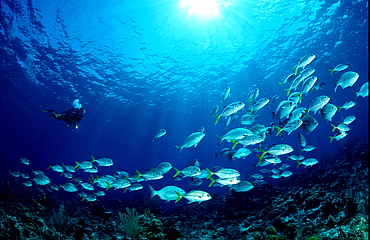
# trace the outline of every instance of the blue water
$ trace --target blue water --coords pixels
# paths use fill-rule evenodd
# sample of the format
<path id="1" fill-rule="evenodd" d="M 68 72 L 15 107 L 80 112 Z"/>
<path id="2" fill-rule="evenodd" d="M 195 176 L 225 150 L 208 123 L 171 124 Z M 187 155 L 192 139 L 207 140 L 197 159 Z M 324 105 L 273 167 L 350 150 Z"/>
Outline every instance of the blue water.
<path id="1" fill-rule="evenodd" d="M 184 168 L 192 160 L 198 157 L 202 168 L 217 166 L 235 168 L 241 172 L 243 180 L 251 180 L 248 175 L 258 172 L 252 167 L 258 160 L 254 152 L 246 158 L 230 162 L 227 158 L 214 158 L 214 153 L 232 145 L 224 142 L 218 147 L 216 134 L 221 135 L 234 128 L 241 127 L 240 118 L 246 111 L 239 113 L 239 118 L 225 130 L 225 119 L 216 126 L 209 113 L 214 105 L 220 103 L 220 94 L 228 85 L 231 89 L 231 96 L 223 105 L 238 101 L 246 102 L 248 92 L 255 88 L 260 88 L 259 98 L 279 95 L 279 101 L 265 107 L 257 113 L 262 116 L 255 122 L 267 126 L 276 121 L 271 113 L 286 96 L 285 86 L 277 84 L 290 74 L 300 58 L 307 54 L 315 54 L 316 58 L 308 67 L 314 68 L 318 81 L 327 83 L 323 89 L 311 91 L 299 106 L 308 107 L 313 98 L 325 94 L 331 98 L 330 103 L 340 106 L 351 99 L 357 106 L 348 110 L 342 110 L 334 116 L 332 123 L 336 125 L 348 115 L 356 116 L 345 139 L 329 143 L 329 136 L 333 136 L 332 126 L 317 113 L 314 117 L 319 120 L 319 125 L 311 134 L 304 133 L 308 143 L 317 147 L 305 156 L 319 159 L 319 164 L 310 168 L 296 168 L 296 163 L 282 156 L 283 163 L 290 163 L 292 172 L 313 171 L 325 161 L 325 156 L 343 148 L 349 139 L 368 140 L 368 98 L 355 98 L 354 94 L 368 79 L 368 1 L 223 1 L 218 16 L 204 17 L 191 14 L 176 1 L 115 0 L 105 1 L 1 1 L 0 21 L 1 83 L 0 87 L 1 145 L 1 175 L 12 171 L 31 172 L 31 168 L 44 170 L 53 182 L 61 183 L 69 181 L 46 169 L 49 164 L 71 164 L 90 159 L 90 155 L 113 158 L 114 166 L 99 168 L 99 174 L 112 174 L 115 169 L 134 173 L 136 169 L 142 172 L 164 161 L 170 162 L 178 169 Z M 79 99 L 87 112 L 74 132 L 63 123 L 47 117 L 41 109 L 53 109 L 58 112 L 71 107 L 74 99 Z M 176 182 L 170 178 L 175 173 L 172 169 L 162 180 L 144 182 L 143 194 L 149 198 L 148 183 L 157 189 L 172 184 L 190 190 L 186 179 Z M 352 87 L 335 91 L 332 80 L 337 81 L 342 73 L 349 70 L 356 71 L 361 76 Z M 175 146 L 183 143 L 187 136 L 204 126 L 206 135 L 196 148 L 183 149 L 179 155 Z M 298 135 L 294 132 L 283 139 L 270 134 L 264 144 L 269 145 L 284 143 L 289 144 L 295 149 L 294 154 L 299 154 Z M 204 179 L 203 190 L 224 194 L 228 188 L 207 187 L 209 181 Z M 331 75 L 328 70 L 341 63 L 348 64 L 348 70 Z M 161 128 L 167 129 L 167 134 L 152 143 L 153 136 Z M 31 160 L 30 166 L 25 166 L 17 161 L 22 156 Z M 90 174 L 76 173 L 86 179 Z M 280 179 L 265 179 L 271 183 Z M 119 195 L 124 199 L 131 193 Z"/>

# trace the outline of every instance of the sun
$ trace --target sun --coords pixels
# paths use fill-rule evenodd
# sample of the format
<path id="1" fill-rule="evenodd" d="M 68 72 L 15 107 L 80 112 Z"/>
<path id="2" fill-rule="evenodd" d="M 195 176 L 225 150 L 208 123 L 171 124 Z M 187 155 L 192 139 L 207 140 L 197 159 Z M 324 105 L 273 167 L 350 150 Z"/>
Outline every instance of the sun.
<path id="1" fill-rule="evenodd" d="M 218 0 L 180 0 L 180 6 L 186 10 L 189 17 L 195 15 L 201 17 L 207 18 L 208 17 L 214 17 L 220 15 L 220 8 Z"/>

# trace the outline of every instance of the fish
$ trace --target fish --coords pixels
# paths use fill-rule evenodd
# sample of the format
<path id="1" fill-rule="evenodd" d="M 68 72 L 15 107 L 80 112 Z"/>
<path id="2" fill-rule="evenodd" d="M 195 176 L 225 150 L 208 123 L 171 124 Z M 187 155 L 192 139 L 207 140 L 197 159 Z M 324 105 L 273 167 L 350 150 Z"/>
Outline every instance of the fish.
<path id="1" fill-rule="evenodd" d="M 181 173 L 185 176 L 183 177 L 193 177 L 197 175 L 201 174 L 200 169 L 199 167 L 195 166 L 188 166 L 181 170 L 176 169 L 178 168 L 174 168 L 174 169 L 176 172 L 173 177 L 175 177 L 179 174 Z"/>
<path id="2" fill-rule="evenodd" d="M 348 65 L 344 64 L 340 64 L 336 65 L 333 69 L 327 69 L 331 72 L 330 74 L 331 76 L 334 72 L 338 72 L 344 70 L 348 68 Z"/>
<path id="3" fill-rule="evenodd" d="M 298 119 L 301 119 L 303 115 L 307 113 L 307 109 L 304 107 L 299 107 L 301 108 L 297 108 L 292 111 L 289 117 L 289 121 L 287 122 L 291 122 L 294 121 Z"/>
<path id="4" fill-rule="evenodd" d="M 299 144 L 303 147 L 307 146 L 306 145 L 306 140 L 303 134 L 298 132 L 298 134 Z"/>
<path id="5" fill-rule="evenodd" d="M 209 174 L 207 177 L 207 179 L 211 178 L 212 175 L 215 175 L 220 178 L 228 178 L 239 177 L 240 175 L 239 171 L 235 169 L 229 168 L 222 168 L 214 172 L 213 172 L 208 168 L 206 168 Z"/>
<path id="6" fill-rule="evenodd" d="M 102 158 L 96 159 L 92 156 L 90 156 L 92 160 L 91 162 L 95 162 L 99 165 L 97 166 L 112 166 L 113 164 L 113 160 L 109 158 Z"/>
<path id="7" fill-rule="evenodd" d="M 307 68 L 305 69 L 299 74 L 305 78 L 307 78 L 311 76 L 315 71 L 315 69 L 311 68 Z"/>
<path id="8" fill-rule="evenodd" d="M 316 113 L 316 112 L 324 107 L 330 100 L 329 96 L 323 95 L 321 96 L 320 96 L 311 101 L 310 108 L 309 106 L 308 111 L 313 111 L 315 115 Z"/>
<path id="9" fill-rule="evenodd" d="M 84 183 L 78 183 L 81 185 L 82 189 L 93 191 L 94 190 L 94 186 L 91 184 L 87 182 L 82 182 Z"/>
<path id="10" fill-rule="evenodd" d="M 64 171 L 63 167 L 57 164 L 53 165 L 50 165 L 50 163 L 47 169 L 50 169 L 51 167 L 52 171 L 59 172 L 64 172 Z"/>
<path id="11" fill-rule="evenodd" d="M 64 175 L 63 176 L 69 179 L 72 179 L 73 176 L 72 175 L 70 172 L 64 172 L 60 174 L 62 175 L 60 176 Z"/>
<path id="12" fill-rule="evenodd" d="M 291 91 L 292 90 L 296 90 L 299 85 L 304 81 L 305 77 L 304 77 L 300 75 L 296 77 L 291 84 L 292 85 L 288 88 L 290 89 L 283 89 L 287 91 L 287 96 L 289 96 Z"/>
<path id="13" fill-rule="evenodd" d="M 300 68 L 304 68 L 313 61 L 316 56 L 313 54 L 308 54 L 306 55 L 299 60 L 297 65 L 294 69 L 293 67 L 294 73 L 296 76 L 298 73 L 298 69 Z"/>
<path id="14" fill-rule="evenodd" d="M 330 140 L 330 144 L 331 143 L 333 139 L 334 139 L 338 141 L 342 139 L 348 135 L 348 133 L 343 131 L 339 131 L 333 136 L 329 136 Z"/>
<path id="15" fill-rule="evenodd" d="M 215 180 L 216 179 L 211 178 L 208 180 L 211 180 L 210 184 L 207 186 L 210 187 L 216 182 L 222 187 L 224 186 L 228 186 L 236 184 L 240 182 L 240 179 L 235 177 L 231 177 L 233 178 L 219 178 Z"/>
<path id="16" fill-rule="evenodd" d="M 19 162 L 23 163 L 21 164 L 29 165 L 30 163 L 29 159 L 21 157 L 19 160 Z"/>
<path id="17" fill-rule="evenodd" d="M 267 150 L 260 149 L 262 152 L 261 156 L 258 156 L 260 160 L 268 153 L 272 155 L 277 156 L 287 154 L 293 151 L 294 150 L 290 145 L 286 144 L 280 144 L 276 145 Z"/>
<path id="18" fill-rule="evenodd" d="M 351 123 L 356 119 L 356 117 L 352 115 L 345 117 L 344 121 L 343 119 L 343 124 L 349 125 Z"/>
<path id="19" fill-rule="evenodd" d="M 76 166 L 73 168 L 77 169 L 81 169 L 79 168 L 84 169 L 92 168 L 93 166 L 93 164 L 89 161 L 84 161 L 80 163 L 76 161 L 75 160 Z"/>
<path id="20" fill-rule="evenodd" d="M 228 155 L 230 151 L 229 148 L 223 148 L 218 154 L 216 151 L 215 156 L 215 158 L 224 156 Z"/>
<path id="21" fill-rule="evenodd" d="M 333 104 L 329 103 L 327 103 L 320 111 L 323 118 L 328 121 L 332 121 L 332 117 L 334 116 L 338 109 L 338 107 Z"/>
<path id="22" fill-rule="evenodd" d="M 237 141 L 242 139 L 246 136 L 249 135 L 253 135 L 253 133 L 251 130 L 244 128 L 236 128 L 231 130 L 224 135 L 216 135 L 216 136 L 218 139 L 218 145 L 220 146 L 223 140 L 226 140 L 227 142 L 231 142 L 232 140 Z"/>
<path id="23" fill-rule="evenodd" d="M 288 132 L 288 135 L 290 135 L 290 133 L 297 129 L 302 125 L 303 121 L 300 119 L 296 119 L 292 121 L 288 121 L 288 123 L 282 128 L 278 127 L 280 126 L 275 126 L 278 130 L 276 134 L 277 137 L 282 131 L 284 131 Z"/>
<path id="24" fill-rule="evenodd" d="M 152 140 L 153 143 L 157 138 L 159 138 L 165 135 L 166 134 L 166 130 L 165 129 L 162 129 L 158 130 L 158 131 L 156 135 L 155 134 Z"/>
<path id="25" fill-rule="evenodd" d="M 264 178 L 262 174 L 257 173 L 249 176 L 251 177 L 249 178 L 253 178 L 259 180 L 260 180 Z"/>
<path id="26" fill-rule="evenodd" d="M 250 105 L 249 111 L 252 112 L 256 112 L 265 106 L 270 102 L 270 99 L 266 98 L 262 98 L 257 101 L 251 106 Z"/>
<path id="27" fill-rule="evenodd" d="M 61 188 L 65 191 L 68 192 L 74 192 L 78 191 L 78 190 L 74 184 L 69 182 L 67 182 L 59 186 Z"/>
<path id="28" fill-rule="evenodd" d="M 186 198 L 189 202 L 190 203 L 197 202 L 201 203 L 200 202 L 206 201 L 212 199 L 211 195 L 208 193 L 204 191 L 198 190 L 193 190 L 185 194 L 181 194 L 176 191 L 175 192 L 178 196 L 178 197 L 175 202 L 176 203 L 182 198 Z"/>
<path id="29" fill-rule="evenodd" d="M 231 96 L 230 91 L 231 91 L 230 87 L 226 87 L 225 89 L 221 94 L 221 103 Z"/>
<path id="30" fill-rule="evenodd" d="M 167 186 L 157 191 L 150 185 L 149 184 L 150 192 L 150 198 L 154 198 L 152 197 L 157 196 L 161 199 L 166 201 L 167 202 L 177 200 L 178 196 L 175 192 L 176 192 L 181 195 L 185 195 L 186 193 L 184 190 L 176 186 Z"/>
<path id="31" fill-rule="evenodd" d="M 64 165 L 64 163 L 62 163 L 62 167 L 64 167 L 67 172 L 74 173 L 76 171 L 74 167 L 70 165 Z"/>
<path id="32" fill-rule="evenodd" d="M 222 117 L 226 117 L 237 112 L 243 108 L 244 108 L 245 104 L 241 102 L 234 102 L 226 106 L 223 110 L 220 115 L 214 115 L 212 116 L 216 118 L 215 125 L 217 124 L 221 116 Z"/>
<path id="33" fill-rule="evenodd" d="M 335 92 L 336 92 L 338 86 L 342 87 L 342 89 L 344 89 L 348 87 L 350 87 L 358 80 L 359 76 L 360 75 L 356 72 L 352 71 L 348 71 L 348 72 L 343 73 L 340 78 L 338 82 L 333 81 L 335 85 L 334 93 Z"/>
<path id="34" fill-rule="evenodd" d="M 95 193 L 95 195 L 100 197 L 101 196 L 105 196 L 106 195 L 104 191 L 99 191 Z"/>
<path id="35" fill-rule="evenodd" d="M 279 95 L 274 95 L 271 99 L 269 103 L 270 104 L 274 103 L 275 102 L 279 99 Z"/>
<path id="36" fill-rule="evenodd" d="M 195 159 L 190 161 L 189 165 L 194 166 L 200 167 L 200 163 L 199 159 L 195 158 Z"/>
<path id="37" fill-rule="evenodd" d="M 341 106 L 338 107 L 340 111 L 342 108 L 346 110 L 347 110 L 355 106 L 356 104 L 356 103 L 352 101 L 347 101 L 349 102 L 346 102 Z"/>
<path id="38" fill-rule="evenodd" d="M 315 158 L 307 158 L 302 161 L 301 162 L 297 160 L 296 163 L 297 161 L 297 169 L 301 164 L 304 165 L 305 167 L 309 166 L 312 166 L 318 163 L 318 160 Z"/>
<path id="39" fill-rule="evenodd" d="M 21 175 L 22 174 L 18 171 L 13 171 L 12 173 L 9 169 L 9 175 L 12 175 L 14 177 L 20 177 Z"/>
<path id="40" fill-rule="evenodd" d="M 219 105 L 215 105 L 212 109 L 212 111 L 208 114 L 211 115 L 213 115 L 211 116 L 216 115 L 219 110 Z"/>
<path id="41" fill-rule="evenodd" d="M 311 132 L 318 126 L 318 122 L 315 118 L 310 115 L 305 115 L 301 118 L 302 122 L 302 130 L 307 131 L 310 133 Z"/>
<path id="42" fill-rule="evenodd" d="M 290 74 L 283 80 L 284 81 L 279 83 L 279 84 L 284 85 L 286 83 L 291 83 L 296 77 L 297 76 L 293 73 Z"/>
<path id="43" fill-rule="evenodd" d="M 254 114 L 248 113 L 244 115 L 241 118 L 241 124 L 246 125 L 251 125 L 256 119 L 261 117 L 261 116 Z"/>
<path id="44" fill-rule="evenodd" d="M 367 82 L 363 84 L 358 92 L 355 92 L 356 98 L 360 96 L 364 98 L 368 96 L 369 89 L 368 82 Z"/>
<path id="45" fill-rule="evenodd" d="M 160 163 L 153 169 L 157 172 L 161 173 L 162 175 L 166 173 L 171 170 L 173 166 L 172 165 L 171 163 L 167 162 L 162 162 Z"/>
<path id="46" fill-rule="evenodd" d="M 240 148 L 233 153 L 230 153 L 229 156 L 230 161 L 236 159 L 242 158 L 245 159 L 252 151 L 249 149 L 243 147 L 241 148 Z"/>
<path id="47" fill-rule="evenodd" d="M 333 127 L 332 132 L 333 132 L 337 129 L 342 132 L 346 132 L 350 130 L 350 127 L 349 129 L 348 125 L 341 123 L 343 124 L 338 124 L 340 125 L 336 126 L 333 124 L 330 125 Z"/>
<path id="48" fill-rule="evenodd" d="M 200 186 L 203 182 L 203 180 L 199 178 L 193 177 L 191 181 L 187 183 L 190 185 L 188 186 Z"/>
<path id="49" fill-rule="evenodd" d="M 281 173 L 281 176 L 284 177 L 288 177 L 292 175 L 293 173 L 290 171 L 285 171 Z"/>
<path id="50" fill-rule="evenodd" d="M 311 76 L 304 80 L 304 82 L 302 84 L 302 89 L 300 95 L 300 102 L 302 102 L 302 95 L 305 94 L 307 95 L 310 90 L 314 87 L 317 81 L 317 77 L 315 76 Z"/>
<path id="51" fill-rule="evenodd" d="M 303 148 L 298 150 L 300 150 L 300 152 L 308 152 L 313 151 L 316 147 L 312 145 L 307 145 Z"/>
<path id="52" fill-rule="evenodd" d="M 32 186 L 32 182 L 28 180 L 27 180 L 21 184 L 24 185 L 22 186 L 28 187 Z"/>
<path id="53" fill-rule="evenodd" d="M 128 190 L 133 191 L 137 191 L 143 189 L 143 185 L 139 183 L 132 183 L 130 186 L 124 189 L 124 193 Z"/>
<path id="54" fill-rule="evenodd" d="M 254 188 L 253 184 L 248 181 L 240 181 L 239 183 L 235 184 L 229 186 L 229 188 L 235 191 L 236 192 L 245 192 L 249 191 Z"/>
<path id="55" fill-rule="evenodd" d="M 84 199 L 85 200 L 88 202 L 96 201 L 97 199 L 95 194 L 87 194 L 89 195 L 82 196 L 81 203 Z"/>
<path id="56" fill-rule="evenodd" d="M 205 134 L 204 132 L 195 132 L 191 134 L 186 138 L 186 139 L 182 145 L 178 145 L 174 146 L 178 149 L 178 154 L 180 154 L 183 148 L 188 148 L 193 147 L 191 146 L 197 147 L 198 143 L 204 138 Z"/>
<path id="57" fill-rule="evenodd" d="M 95 166 L 94 166 L 91 168 L 82 169 L 85 171 L 83 172 L 93 173 L 97 173 L 98 172 L 98 168 Z"/>
<path id="58" fill-rule="evenodd" d="M 259 88 L 256 88 L 252 90 L 248 93 L 247 99 L 246 101 L 250 103 L 251 103 L 256 100 L 259 94 Z"/>
<path id="59" fill-rule="evenodd" d="M 112 183 L 113 184 L 108 184 L 108 187 L 105 189 L 107 190 L 112 187 L 114 187 L 114 191 L 115 190 L 123 188 L 126 188 L 130 186 L 131 184 L 131 182 L 129 180 L 125 179 L 117 179 L 117 180 Z"/>
<path id="60" fill-rule="evenodd" d="M 135 179 L 140 179 L 138 178 L 142 177 L 146 180 L 155 180 L 162 179 L 164 177 L 162 173 L 155 169 L 151 169 L 145 172 L 146 173 L 141 173 L 137 170 L 136 169 L 137 177 L 136 175 Z"/>
<path id="61" fill-rule="evenodd" d="M 32 170 L 32 173 L 34 173 L 34 175 L 44 174 L 45 176 L 45 173 L 43 171 L 39 170 Z"/>
<path id="62" fill-rule="evenodd" d="M 254 145 L 263 142 L 265 140 L 264 137 L 263 137 L 259 135 L 254 134 L 252 135 L 248 135 L 241 139 L 237 141 L 233 140 L 230 141 L 234 143 L 231 149 L 236 149 L 234 148 L 238 145 L 236 144 L 240 144 L 244 146 Z M 236 153 L 232 154 L 235 155 L 235 154 Z"/>
<path id="63" fill-rule="evenodd" d="M 297 104 L 292 101 L 287 100 L 283 100 L 278 106 L 275 112 L 273 112 L 273 117 L 275 117 L 279 119 L 281 119 L 288 116 L 291 112 L 296 106 L 296 105 Z"/>

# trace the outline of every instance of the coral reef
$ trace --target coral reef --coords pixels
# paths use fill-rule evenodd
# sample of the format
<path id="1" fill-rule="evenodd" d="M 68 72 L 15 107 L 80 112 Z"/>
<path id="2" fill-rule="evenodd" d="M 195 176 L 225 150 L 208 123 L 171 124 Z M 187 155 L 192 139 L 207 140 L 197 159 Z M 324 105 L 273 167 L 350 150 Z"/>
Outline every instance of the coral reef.
<path id="1" fill-rule="evenodd" d="M 267 182 L 251 191 L 239 193 L 232 191 L 222 195 L 214 194 L 212 200 L 198 204 L 176 204 L 172 208 L 164 210 L 160 207 L 163 203 L 154 198 L 150 199 L 140 192 L 130 199 L 102 198 L 95 202 L 82 202 L 78 199 L 63 197 L 63 193 L 37 193 L 26 190 L 17 195 L 12 188 L 17 186 L 17 179 L 4 177 L 0 185 L 0 239 L 79 239 L 83 240 L 100 239 L 112 240 L 121 239 L 211 239 L 266 240 L 285 239 L 312 240 L 316 239 L 327 240 L 345 239 L 368 240 L 368 209 L 369 205 L 368 164 L 368 143 L 352 142 L 341 152 L 333 153 L 322 160 L 324 164 L 312 171 L 306 171 L 281 181 Z"/>

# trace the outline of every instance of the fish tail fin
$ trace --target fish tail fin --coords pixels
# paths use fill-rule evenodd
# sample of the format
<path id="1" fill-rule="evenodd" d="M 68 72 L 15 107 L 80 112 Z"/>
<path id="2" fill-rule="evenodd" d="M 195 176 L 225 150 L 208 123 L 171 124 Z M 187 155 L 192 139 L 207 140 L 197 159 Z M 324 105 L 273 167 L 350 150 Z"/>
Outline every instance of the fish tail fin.
<path id="1" fill-rule="evenodd" d="M 238 142 L 234 140 L 231 140 L 231 142 L 235 143 L 233 144 L 232 149 L 235 149 L 236 145 L 237 147 Z"/>
<path id="2" fill-rule="evenodd" d="M 216 118 L 215 123 L 216 126 L 219 121 L 220 117 L 221 116 L 213 116 Z"/>
<path id="3" fill-rule="evenodd" d="M 176 172 L 173 177 L 173 178 L 177 176 L 181 171 L 176 168 L 173 169 L 176 171 Z"/>
<path id="4" fill-rule="evenodd" d="M 51 167 L 51 165 L 49 163 L 47 169 L 50 169 Z"/>
<path id="5" fill-rule="evenodd" d="M 178 154 L 180 154 L 182 150 L 183 146 L 181 145 L 175 145 L 175 146 L 178 150 Z"/>
<path id="6" fill-rule="evenodd" d="M 154 136 L 152 140 L 153 143 L 156 139 L 157 137 L 158 136 Z"/>
<path id="7" fill-rule="evenodd" d="M 330 75 L 332 75 L 334 71 L 334 70 L 335 69 L 327 69 L 331 72 Z"/>
<path id="8" fill-rule="evenodd" d="M 211 177 L 208 179 L 211 181 L 209 185 L 207 186 L 210 187 L 214 184 L 215 180 Z"/>
<path id="9" fill-rule="evenodd" d="M 299 96 L 299 103 L 302 103 L 302 93 L 300 93 Z"/>
<path id="10" fill-rule="evenodd" d="M 359 92 L 353 91 L 353 92 L 355 95 L 355 100 L 358 98 L 359 94 Z"/>
<path id="11" fill-rule="evenodd" d="M 272 118 L 274 119 L 276 114 L 273 110 L 271 113 L 272 113 Z"/>
<path id="12" fill-rule="evenodd" d="M 336 92 L 336 90 L 338 86 L 337 82 L 333 80 L 332 80 L 335 86 L 334 92 Z"/>
<path id="13" fill-rule="evenodd" d="M 335 138 L 331 136 L 327 136 L 330 138 L 330 143 L 332 143 L 333 139 Z"/>
<path id="14" fill-rule="evenodd" d="M 92 160 L 91 161 L 91 162 L 95 162 L 96 160 L 92 155 L 90 156 Z"/>
<path id="15" fill-rule="evenodd" d="M 297 168 L 303 163 L 301 162 L 297 160 L 296 159 L 297 165 L 296 169 Z"/>
<path id="16" fill-rule="evenodd" d="M 333 127 L 332 132 L 334 132 L 337 127 L 333 124 L 330 125 Z"/>
<path id="17" fill-rule="evenodd" d="M 294 68 L 291 69 L 294 70 L 294 75 L 297 75 L 298 73 L 298 67 Z"/>
<path id="18" fill-rule="evenodd" d="M 125 188 L 124 191 L 125 194 L 128 188 Z"/>
<path id="19" fill-rule="evenodd" d="M 260 148 L 258 148 L 261 152 L 262 150 L 262 153 L 260 157 L 261 160 L 266 154 L 268 152 Z"/>
<path id="20" fill-rule="evenodd" d="M 216 136 L 218 139 L 218 146 L 220 146 L 222 141 L 223 141 L 223 136 L 219 135 L 216 135 Z"/>
<path id="21" fill-rule="evenodd" d="M 79 165 L 81 164 L 79 162 L 75 161 L 76 165 L 74 168 L 75 170 L 77 168 L 78 169 L 81 167 Z"/>
<path id="22" fill-rule="evenodd" d="M 140 178 L 142 175 L 138 170 L 136 170 L 137 176 L 134 178 L 136 179 Z"/>
<path id="23" fill-rule="evenodd" d="M 216 151 L 215 153 L 215 158 L 219 157 L 218 156 L 218 153 Z"/>
<path id="24" fill-rule="evenodd" d="M 290 94 L 291 88 L 287 89 L 285 89 L 283 90 L 287 91 L 287 96 L 291 95 Z"/>
<path id="25" fill-rule="evenodd" d="M 176 191 L 174 191 L 177 196 L 178 196 L 176 200 L 175 201 L 176 204 L 179 200 L 180 202 L 180 200 L 183 196 L 179 193 Z"/>
<path id="26" fill-rule="evenodd" d="M 107 190 L 113 186 L 108 182 L 106 182 L 108 186 L 106 187 L 106 191 Z"/>
<path id="27" fill-rule="evenodd" d="M 156 191 L 154 189 L 151 185 L 149 185 L 150 191 L 150 199 L 154 197 L 156 195 Z"/>
<path id="28" fill-rule="evenodd" d="M 282 128 L 278 127 L 280 126 L 276 126 L 274 127 L 278 129 L 278 130 L 276 134 L 277 137 L 282 131 Z"/>
<path id="29" fill-rule="evenodd" d="M 211 178 L 211 177 L 213 174 L 213 172 L 208 168 L 205 169 L 209 172 L 209 175 L 205 178 L 207 179 Z"/>
<path id="30" fill-rule="evenodd" d="M 47 112 L 54 112 L 54 110 L 42 110 L 40 111 Z"/>
<path id="31" fill-rule="evenodd" d="M 82 196 L 81 201 L 82 203 L 85 199 L 85 196 Z"/>

